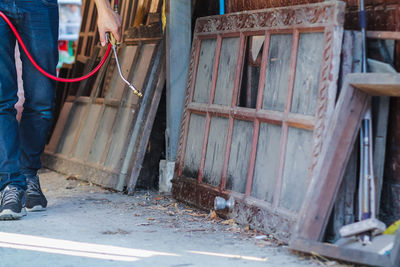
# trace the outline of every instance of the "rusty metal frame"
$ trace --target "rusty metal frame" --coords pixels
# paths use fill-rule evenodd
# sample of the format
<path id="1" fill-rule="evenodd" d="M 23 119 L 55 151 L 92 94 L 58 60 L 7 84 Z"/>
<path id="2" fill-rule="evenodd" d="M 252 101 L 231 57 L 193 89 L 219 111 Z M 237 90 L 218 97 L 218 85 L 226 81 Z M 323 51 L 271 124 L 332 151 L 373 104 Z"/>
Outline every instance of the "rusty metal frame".
<path id="1" fill-rule="evenodd" d="M 211 208 L 214 195 L 222 195 L 235 194 L 248 212 L 259 218 L 261 223 L 254 223 L 251 218 L 244 219 L 256 228 L 268 229 L 268 222 L 273 220 L 267 216 L 260 218 L 259 214 L 263 212 L 270 214 L 275 214 L 285 227 L 276 226 L 276 237 L 288 242 L 292 225 L 296 222 L 297 214 L 278 206 L 279 197 L 282 180 L 284 153 L 281 153 L 281 160 L 278 180 L 275 190 L 273 205 L 257 199 L 250 197 L 251 191 L 260 122 L 267 122 L 282 125 L 281 150 L 285 149 L 288 127 L 293 126 L 314 131 L 313 136 L 313 143 L 312 162 L 309 169 L 311 174 L 322 146 L 322 139 L 326 126 L 326 116 L 332 112 L 336 95 L 336 84 L 339 68 L 339 57 L 343 30 L 344 2 L 332 2 L 286 8 L 280 8 L 261 10 L 250 13 L 245 12 L 226 15 L 201 18 L 197 20 L 192 49 L 181 129 L 176 164 L 175 177 L 173 181 L 173 193 L 176 198 L 207 209 Z M 324 36 L 322 69 L 320 79 L 317 112 L 316 116 L 309 116 L 298 114 L 289 114 L 292 96 L 299 38 L 299 34 L 309 32 L 323 32 Z M 285 111 L 281 112 L 261 109 L 262 103 L 270 37 L 271 33 L 289 33 L 293 34 L 292 56 L 290 66 L 291 72 Z M 243 119 L 254 123 L 253 137 L 249 169 L 246 180 L 246 194 L 238 194 L 225 189 L 226 185 L 226 177 L 233 131 L 234 119 Z M 240 86 L 246 36 L 261 34 L 265 35 L 265 39 L 258 92 L 257 107 L 253 109 L 238 107 L 238 94 Z M 228 118 L 228 139 L 226 143 L 220 187 L 212 187 L 202 183 L 211 117 L 216 116 Z M 217 79 L 219 59 L 221 50 L 222 38 L 233 36 L 239 37 L 238 59 L 235 74 L 232 102 L 230 106 L 213 105 Z M 182 174 L 191 113 L 206 115 L 203 139 L 201 162 L 196 180 L 190 179 Z M 194 89 L 202 39 L 217 38 L 209 100 L 207 104 L 193 102 Z"/>

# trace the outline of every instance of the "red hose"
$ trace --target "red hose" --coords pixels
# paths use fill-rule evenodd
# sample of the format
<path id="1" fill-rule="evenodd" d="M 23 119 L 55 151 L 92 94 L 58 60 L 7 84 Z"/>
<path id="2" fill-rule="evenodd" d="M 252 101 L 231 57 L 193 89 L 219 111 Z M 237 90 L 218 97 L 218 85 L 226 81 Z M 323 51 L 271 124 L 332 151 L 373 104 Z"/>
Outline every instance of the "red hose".
<path id="1" fill-rule="evenodd" d="M 98 66 L 89 73 L 81 77 L 75 78 L 65 79 L 67 78 L 60 78 L 50 74 L 41 68 L 35 61 L 27 49 L 19 34 L 16 29 L 11 22 L 4 13 L 0 11 L 0 15 L 10 27 L 27 56 L 32 63 L 42 74 L 51 79 L 61 82 L 77 82 L 81 81 L 90 77 L 98 71 L 102 66 L 105 62 L 110 52 L 111 48 L 111 44 L 109 43 L 105 54 Z"/>

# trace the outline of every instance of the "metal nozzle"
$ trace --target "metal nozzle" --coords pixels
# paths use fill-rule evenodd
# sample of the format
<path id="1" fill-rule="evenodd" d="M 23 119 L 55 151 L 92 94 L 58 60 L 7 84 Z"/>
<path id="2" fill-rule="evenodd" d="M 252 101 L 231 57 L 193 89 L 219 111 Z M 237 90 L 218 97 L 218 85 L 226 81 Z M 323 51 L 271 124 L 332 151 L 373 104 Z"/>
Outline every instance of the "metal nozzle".
<path id="1" fill-rule="evenodd" d="M 221 210 L 226 208 L 230 211 L 233 210 L 234 204 L 234 198 L 232 196 L 227 200 L 224 199 L 224 198 L 216 196 L 214 200 L 214 210 Z"/>
<path id="2" fill-rule="evenodd" d="M 133 93 L 139 97 L 143 97 L 143 94 L 133 86 L 130 82 L 126 80 L 123 76 L 119 62 L 118 57 L 116 50 L 116 43 L 112 44 L 112 49 L 115 57 L 116 63 L 119 73 L 119 74 L 121 78 L 129 87 L 133 92 Z"/>

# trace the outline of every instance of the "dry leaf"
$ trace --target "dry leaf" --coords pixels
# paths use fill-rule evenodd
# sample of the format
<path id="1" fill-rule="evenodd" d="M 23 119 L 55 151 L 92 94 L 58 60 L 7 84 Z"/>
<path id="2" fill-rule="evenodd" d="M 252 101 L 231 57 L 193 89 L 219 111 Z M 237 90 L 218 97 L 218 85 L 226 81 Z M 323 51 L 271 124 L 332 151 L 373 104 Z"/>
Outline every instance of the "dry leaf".
<path id="1" fill-rule="evenodd" d="M 218 219 L 219 218 L 216 212 L 214 211 L 212 211 L 209 215 L 208 219 L 209 218 L 211 220 Z"/>
<path id="2" fill-rule="evenodd" d="M 230 220 L 225 220 L 221 222 L 222 224 L 227 225 L 234 225 L 235 223 L 234 219 L 228 219 Z"/>
<path id="3" fill-rule="evenodd" d="M 146 219 L 152 221 L 156 219 L 154 218 L 149 217 L 149 218 Z"/>
<path id="4" fill-rule="evenodd" d="M 161 196 L 157 196 L 159 197 L 154 197 L 153 200 L 161 200 L 164 198 Z"/>

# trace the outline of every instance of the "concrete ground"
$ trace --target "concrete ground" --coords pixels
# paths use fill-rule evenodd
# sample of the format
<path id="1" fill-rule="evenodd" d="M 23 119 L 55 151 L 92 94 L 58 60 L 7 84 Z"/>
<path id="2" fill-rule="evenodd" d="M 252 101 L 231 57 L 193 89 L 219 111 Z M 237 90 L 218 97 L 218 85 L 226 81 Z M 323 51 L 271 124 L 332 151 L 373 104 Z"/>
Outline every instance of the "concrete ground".
<path id="1" fill-rule="evenodd" d="M 175 201 L 172 197 L 150 191 L 139 191 L 133 197 L 109 191 L 82 181 L 76 180 L 48 170 L 43 170 L 40 175 L 43 190 L 48 198 L 49 204 L 47 211 L 43 212 L 30 213 L 20 221 L 0 221 L 0 266 L 173 266 L 278 266 L 344 266 L 331 261 L 324 261 L 317 257 L 310 257 L 292 253 L 283 245 L 246 227 L 240 227 L 230 220 L 223 220 L 211 214 L 202 212 Z"/>

